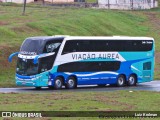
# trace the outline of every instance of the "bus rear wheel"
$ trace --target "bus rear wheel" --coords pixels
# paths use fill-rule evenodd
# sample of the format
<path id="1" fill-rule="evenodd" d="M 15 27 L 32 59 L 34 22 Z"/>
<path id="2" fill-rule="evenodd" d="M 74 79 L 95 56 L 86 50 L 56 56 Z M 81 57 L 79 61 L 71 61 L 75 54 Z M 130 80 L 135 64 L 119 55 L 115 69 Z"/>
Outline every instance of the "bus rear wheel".
<path id="1" fill-rule="evenodd" d="M 117 86 L 119 87 L 123 87 L 125 84 L 126 80 L 124 75 L 119 75 L 117 79 Z"/>
<path id="2" fill-rule="evenodd" d="M 127 81 L 128 85 L 129 86 L 135 86 L 137 81 L 137 79 L 135 75 L 130 75 L 128 79 L 128 83 Z"/>
<path id="3" fill-rule="evenodd" d="M 63 84 L 63 81 L 61 77 L 57 77 L 54 82 L 54 89 L 61 89 Z"/>
<path id="4" fill-rule="evenodd" d="M 71 77 L 73 76 L 69 77 L 65 86 L 67 89 L 73 89 L 77 87 L 77 83 L 75 77 Z"/>

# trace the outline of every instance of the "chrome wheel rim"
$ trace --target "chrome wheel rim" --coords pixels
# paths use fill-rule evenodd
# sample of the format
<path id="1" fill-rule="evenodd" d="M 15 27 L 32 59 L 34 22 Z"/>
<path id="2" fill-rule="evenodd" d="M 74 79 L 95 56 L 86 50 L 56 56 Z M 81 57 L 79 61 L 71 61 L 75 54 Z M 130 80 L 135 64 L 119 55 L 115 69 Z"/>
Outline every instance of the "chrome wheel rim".
<path id="1" fill-rule="evenodd" d="M 120 77 L 118 80 L 119 85 L 123 85 L 124 84 L 124 80 L 123 77 Z"/>
<path id="2" fill-rule="evenodd" d="M 134 84 L 135 80 L 136 79 L 132 76 L 130 77 L 129 78 L 129 84 L 132 85 Z"/>
<path id="3" fill-rule="evenodd" d="M 61 88 L 61 86 L 62 84 L 60 79 L 57 79 L 55 82 L 55 83 L 57 87 L 57 88 Z"/>
<path id="4" fill-rule="evenodd" d="M 69 78 L 68 83 L 69 87 L 73 87 L 74 85 L 74 80 L 70 79 Z"/>

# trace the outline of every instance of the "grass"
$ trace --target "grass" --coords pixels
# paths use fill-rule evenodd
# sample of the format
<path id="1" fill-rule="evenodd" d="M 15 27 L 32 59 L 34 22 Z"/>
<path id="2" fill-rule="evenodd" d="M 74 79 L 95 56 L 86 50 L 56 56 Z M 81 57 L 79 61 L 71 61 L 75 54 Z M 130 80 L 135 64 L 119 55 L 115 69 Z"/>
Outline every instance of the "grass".
<path id="1" fill-rule="evenodd" d="M 160 110 L 159 106 L 160 94 L 157 92 L 147 92 L 143 91 L 139 92 L 140 91 L 135 91 L 131 93 L 127 91 L 117 91 L 115 92 L 77 92 L 75 95 L 75 92 L 56 92 L 43 94 L 31 93 L 21 93 L 23 94 L 15 93 L 1 93 L 0 105 L 1 111 L 30 111 L 34 110 L 35 111 L 70 111 L 68 110 L 77 111 L 75 110 L 82 111 L 92 110 L 99 111 L 115 111 L 119 110 L 124 111 L 130 111 L 134 110 L 139 111 L 158 111 Z M 28 99 L 28 98 L 32 96 L 32 99 Z M 74 102 L 72 101 L 74 98 Z"/>
<path id="2" fill-rule="evenodd" d="M 160 106 L 159 100 L 160 102 L 160 96 L 159 92 L 134 91 L 133 92 L 125 91 L 105 92 L 76 92 L 76 95 L 75 92 L 59 92 L 53 91 L 53 93 L 23 93 L 0 93 L 0 105 L 1 111 L 126 111 L 127 114 L 127 111 L 160 111 L 159 105 Z M 30 98 L 32 99 L 27 99 Z"/>
<path id="3" fill-rule="evenodd" d="M 158 22 L 160 19 L 159 8 L 153 10 L 141 11 L 127 11 L 107 10 L 103 9 L 77 8 L 67 8 L 61 7 L 63 8 L 45 6 L 41 6 L 27 5 L 26 11 L 26 15 L 22 16 L 22 6 L 14 4 L 13 5 L 7 4 L 8 5 L 0 4 L 0 64 L 0 87 L 15 87 L 14 78 L 15 66 L 16 62 L 15 61 L 11 64 L 7 63 L 8 56 L 12 53 L 18 51 L 21 44 L 25 38 L 32 36 L 54 35 L 59 34 L 78 36 L 110 36 L 114 35 L 133 36 L 150 36 L 155 38 L 156 42 L 156 55 L 159 55 L 160 49 L 160 33 L 159 35 L 160 26 Z M 159 60 L 158 56 L 156 56 L 155 79 L 160 79 L 160 69 Z M 151 16 L 156 15 L 153 17 Z"/>
<path id="4" fill-rule="evenodd" d="M 21 15 L 22 11 L 21 5 L 0 4 L 0 87 L 15 87 L 15 83 L 14 76 L 15 72 L 16 58 L 11 65 L 7 61 L 8 56 L 13 52 L 18 51 L 21 44 L 26 37 L 35 36 L 51 35 L 62 34 L 71 35 L 94 36 L 122 35 L 129 36 L 150 36 L 155 38 L 156 42 L 156 60 L 155 79 L 160 79 L 160 66 L 159 62 L 160 46 L 160 36 L 159 32 L 160 28 L 159 24 L 160 16 L 159 12 L 160 12 L 159 8 L 153 10 L 141 11 L 123 11 L 98 9 L 70 8 L 58 8 L 27 5 L 26 13 L 25 17 Z M 102 110 L 105 111 L 117 111 L 115 110 L 124 111 L 160 111 L 159 105 L 160 97 L 159 92 L 134 91 L 132 92 L 125 91 L 103 92 L 75 92 L 59 92 L 53 91 L 53 93 L 38 94 L 36 93 L 0 93 L 0 111 L 45 111 L 72 111 L 91 111 L 89 110 L 96 111 Z M 40 120 L 63 119 L 67 120 L 74 119 L 81 120 L 90 119 L 92 120 L 100 118 L 83 118 L 43 118 Z M 142 120 L 148 120 L 151 118 L 142 118 Z M 127 120 L 131 120 L 133 118 L 124 118 Z M 123 118 L 119 118 L 118 120 L 123 120 Z M 39 120 L 39 118 L 35 119 L 33 120 Z M 136 118 L 139 120 L 140 118 Z"/>
<path id="5" fill-rule="evenodd" d="M 11 7 L 2 6 L 1 9 L 2 9 L 2 13 L 0 17 L 4 25 L 1 26 L 1 34 L 3 34 L 0 42 L 3 43 L 3 41 L 7 42 L 20 43 L 28 36 L 43 35 L 67 34 L 72 35 L 92 35 L 96 36 L 101 35 L 122 35 L 141 36 L 147 34 L 145 33 L 149 31 L 149 28 L 145 26 L 141 25 L 138 25 L 142 22 L 145 21 L 145 17 L 139 17 L 126 12 L 112 11 L 104 10 L 88 9 L 66 8 L 62 8 L 54 9 L 50 7 L 46 8 L 38 8 L 28 7 L 27 10 L 26 16 L 21 16 L 21 7 L 15 7 L 9 6 Z M 12 40 L 8 39 L 8 37 L 13 39 Z"/>
<path id="6" fill-rule="evenodd" d="M 41 111 L 39 112 L 48 111 L 53 111 L 53 115 L 55 110 L 56 111 L 61 111 L 56 114 L 54 115 L 60 115 L 60 116 L 64 114 L 62 111 L 125 111 L 127 115 L 127 111 L 139 111 L 160 111 L 159 105 L 160 95 L 158 92 L 135 91 L 131 92 L 127 91 L 103 92 L 75 92 L 63 92 L 58 92 L 54 91 L 51 93 L 38 93 L 40 94 L 34 93 L 0 93 L 0 105 L 1 111 L 14 111 L 12 112 L 21 111 L 27 112 L 32 111 Z M 78 119 L 78 120 L 83 119 L 99 119 L 98 116 L 93 118 L 88 117 L 82 118 L 81 117 L 75 118 L 70 117 L 64 119 Z M 58 118 L 43 118 L 44 120 L 57 119 L 63 119 L 65 118 L 62 117 Z M 122 118 L 118 120 L 123 120 L 123 118 Z M 142 118 L 146 120 L 148 119 L 146 118 Z M 129 118 L 127 119 L 131 119 L 133 118 Z"/>

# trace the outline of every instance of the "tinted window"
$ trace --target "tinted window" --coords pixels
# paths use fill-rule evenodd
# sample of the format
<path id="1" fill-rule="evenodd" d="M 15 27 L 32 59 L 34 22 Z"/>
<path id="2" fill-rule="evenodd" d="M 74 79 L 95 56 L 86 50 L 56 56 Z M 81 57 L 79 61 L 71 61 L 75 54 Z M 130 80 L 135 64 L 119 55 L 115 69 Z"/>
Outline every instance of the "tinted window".
<path id="1" fill-rule="evenodd" d="M 152 50 L 153 42 L 152 40 L 145 41 L 141 40 L 143 41 L 137 40 L 134 40 L 130 41 L 126 41 L 125 46 L 126 44 L 125 49 L 125 51 L 148 51 Z"/>
<path id="2" fill-rule="evenodd" d="M 68 54 L 66 53 L 74 52 L 74 48 L 75 49 L 75 53 L 77 48 L 77 43 L 73 41 L 67 41 L 65 45 L 63 50 L 63 54 Z"/>
<path id="3" fill-rule="evenodd" d="M 143 70 L 151 70 L 151 62 L 146 62 L 144 63 L 143 64 Z"/>
<path id="4" fill-rule="evenodd" d="M 43 40 L 43 37 L 41 38 L 42 37 L 34 39 L 33 38 L 29 38 L 25 40 L 21 47 L 20 52 L 21 54 L 28 55 L 36 55 L 44 53 L 54 52 L 54 50 L 58 48 L 62 42 L 63 38 L 50 38 L 52 39 L 46 38 L 46 39 L 44 38 Z"/>
<path id="5" fill-rule="evenodd" d="M 44 41 L 40 40 L 38 40 L 26 39 L 22 45 L 20 51 L 21 54 L 32 55 L 36 55 L 42 53 L 44 45 L 45 44 Z"/>
<path id="6" fill-rule="evenodd" d="M 33 59 L 27 59 L 29 60 L 26 59 L 18 58 L 17 65 L 16 73 L 20 75 L 24 75 L 24 76 L 28 75 L 28 76 L 37 74 L 38 72 L 38 64 L 33 64 Z"/>
<path id="7" fill-rule="evenodd" d="M 47 57 L 41 58 L 39 60 L 39 73 L 44 72 L 51 69 L 53 66 L 54 61 L 55 57 L 55 55 L 52 55 Z"/>
<path id="8" fill-rule="evenodd" d="M 43 53 L 58 52 L 60 46 L 62 42 L 62 40 L 53 40 L 55 41 L 51 40 L 53 41 L 49 41 L 45 44 L 44 48 Z"/>
<path id="9" fill-rule="evenodd" d="M 64 54 L 72 52 L 96 52 L 113 51 L 123 51 L 121 52 L 126 51 L 148 51 L 152 50 L 153 45 L 153 41 L 151 40 L 146 41 L 142 40 L 69 40 L 71 41 L 67 41 L 64 47 L 62 54 Z"/>
<path id="10" fill-rule="evenodd" d="M 120 67 L 120 62 L 118 61 L 111 61 L 105 62 L 107 61 L 103 62 L 104 61 L 100 62 L 73 62 L 60 65 L 59 64 L 58 71 L 59 72 L 88 72 L 103 71 L 117 71 Z"/>
<path id="11" fill-rule="evenodd" d="M 45 57 L 39 59 L 39 64 L 40 62 L 39 67 L 39 73 L 49 70 L 53 67 L 53 64 L 55 60 L 57 54 L 61 44 L 62 40 L 50 40 L 49 42 L 48 40 L 44 46 L 43 53 L 46 53 L 55 52 L 54 55 L 49 56 Z"/>

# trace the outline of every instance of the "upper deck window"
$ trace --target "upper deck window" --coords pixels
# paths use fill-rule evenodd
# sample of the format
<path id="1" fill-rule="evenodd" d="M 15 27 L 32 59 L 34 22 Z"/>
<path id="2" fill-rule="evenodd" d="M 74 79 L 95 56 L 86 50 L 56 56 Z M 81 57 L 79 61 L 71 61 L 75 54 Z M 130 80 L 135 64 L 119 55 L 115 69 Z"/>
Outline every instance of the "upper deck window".
<path id="1" fill-rule="evenodd" d="M 63 50 L 62 54 L 65 54 L 73 52 L 96 52 L 113 51 L 126 52 L 143 51 L 148 51 L 152 50 L 153 45 L 153 41 L 151 40 L 69 40 L 68 42 L 67 40 Z"/>

